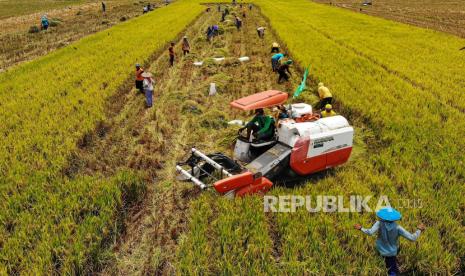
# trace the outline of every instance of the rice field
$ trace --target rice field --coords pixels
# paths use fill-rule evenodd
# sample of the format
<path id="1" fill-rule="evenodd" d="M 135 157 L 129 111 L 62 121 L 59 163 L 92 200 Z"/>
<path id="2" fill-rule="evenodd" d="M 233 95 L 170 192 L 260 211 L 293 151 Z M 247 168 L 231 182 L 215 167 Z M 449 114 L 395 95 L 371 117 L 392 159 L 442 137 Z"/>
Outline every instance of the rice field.
<path id="1" fill-rule="evenodd" d="M 310 213 L 303 209 L 288 213 L 268 213 L 263 211 L 263 198 L 258 196 L 229 200 L 209 191 L 201 193 L 190 184 L 176 180 L 174 166 L 193 145 L 205 152 L 224 152 L 230 155 L 237 128 L 226 123 L 231 119 L 247 119 L 249 114 L 229 110 L 228 103 L 236 98 L 272 88 L 292 92 L 299 83 L 304 67 L 310 70 L 308 87 L 300 99 L 312 104 L 317 103 L 316 83 L 323 82 L 333 91 L 338 111 L 350 120 L 356 131 L 354 154 L 349 163 L 313 178 L 293 188 L 275 187 L 270 195 L 340 195 L 345 198 L 356 195 L 388 196 L 392 205 L 403 213 L 402 225 L 410 231 L 421 221 L 428 226 L 417 243 L 401 242 L 400 264 L 403 272 L 409 274 L 464 274 L 465 238 L 465 171 L 463 149 L 465 145 L 464 52 L 457 50 L 465 45 L 465 40 L 451 35 L 415 27 L 308 1 L 294 0 L 256 0 L 252 10 L 229 5 L 232 13 L 247 13 L 242 31 L 235 30 L 232 14 L 220 25 L 221 35 L 210 42 L 205 41 L 205 28 L 222 18 L 213 4 L 209 13 L 196 1 L 180 1 L 85 38 L 33 61 L 16 66 L 0 74 L 0 191 L 0 274 L 78 274 L 101 273 L 107 275 L 197 274 L 385 275 L 383 259 L 376 253 L 375 240 L 352 229 L 355 222 L 368 226 L 377 219 L 370 213 Z M 269 47 L 277 40 L 296 62 L 290 82 L 278 85 L 269 67 Z M 143 109 L 143 99 L 133 88 L 133 66 L 137 61 L 154 73 L 156 82 L 154 109 Z M 191 39 L 192 51 L 188 56 L 181 56 L 178 38 L 185 34 Z M 175 67 L 168 66 L 167 42 L 177 42 Z M 207 89 L 212 81 L 218 84 L 218 95 L 209 98 Z M 257 39 L 257 26 L 267 26 L 265 40 Z M 405 206 L 406 199 L 421 202 L 421 209 Z M 212 57 L 227 57 L 225 64 L 214 64 Z M 250 56 L 251 62 L 242 64 L 235 60 L 241 56 Z M 192 64 L 202 59 L 206 65 L 198 69 Z"/>

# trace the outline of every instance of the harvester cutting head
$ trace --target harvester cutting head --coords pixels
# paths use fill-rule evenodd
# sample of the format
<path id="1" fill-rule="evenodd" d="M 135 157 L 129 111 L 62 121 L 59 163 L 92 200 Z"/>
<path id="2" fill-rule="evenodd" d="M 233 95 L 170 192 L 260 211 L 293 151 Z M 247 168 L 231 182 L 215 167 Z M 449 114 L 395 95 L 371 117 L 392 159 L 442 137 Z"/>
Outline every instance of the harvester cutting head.
<path id="1" fill-rule="evenodd" d="M 219 193 L 229 197 L 239 196 L 243 196 L 247 194 L 258 193 L 264 193 L 270 189 L 272 185 L 271 181 L 259 175 L 255 175 L 241 167 L 238 163 L 226 156 L 220 153 L 206 155 L 194 148 L 192 148 L 191 156 L 184 162 L 178 163 L 176 168 L 180 175 L 180 180 L 187 180 L 191 181 L 202 189 L 213 187 Z M 182 166 L 189 166 L 189 169 L 186 169 Z"/>

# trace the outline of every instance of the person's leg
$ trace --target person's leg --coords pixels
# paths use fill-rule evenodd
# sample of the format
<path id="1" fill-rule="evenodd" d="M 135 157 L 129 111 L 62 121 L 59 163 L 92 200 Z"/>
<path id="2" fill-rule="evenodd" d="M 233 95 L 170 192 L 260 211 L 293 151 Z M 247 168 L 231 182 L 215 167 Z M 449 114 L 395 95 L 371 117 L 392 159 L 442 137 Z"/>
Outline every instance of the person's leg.
<path id="1" fill-rule="evenodd" d="M 395 276 L 399 274 L 399 271 L 397 265 L 397 261 L 396 256 L 391 256 L 393 257 L 384 257 L 385 261 L 385 264 L 388 271 L 388 275 L 391 276 Z"/>
<path id="2" fill-rule="evenodd" d="M 142 81 L 136 80 L 136 89 L 140 91 L 138 92 L 143 92 L 143 85 Z"/>
<path id="3" fill-rule="evenodd" d="M 146 96 L 146 103 L 147 107 L 152 107 L 152 99 L 153 91 L 151 90 L 146 90 L 145 94 Z"/>
<path id="4" fill-rule="evenodd" d="M 283 82 L 282 81 L 285 77 L 283 73 L 279 72 L 278 71 L 279 76 L 278 81 L 279 84 Z"/>
<path id="5" fill-rule="evenodd" d="M 173 66 L 174 64 L 174 56 L 170 55 L 170 66 Z"/>

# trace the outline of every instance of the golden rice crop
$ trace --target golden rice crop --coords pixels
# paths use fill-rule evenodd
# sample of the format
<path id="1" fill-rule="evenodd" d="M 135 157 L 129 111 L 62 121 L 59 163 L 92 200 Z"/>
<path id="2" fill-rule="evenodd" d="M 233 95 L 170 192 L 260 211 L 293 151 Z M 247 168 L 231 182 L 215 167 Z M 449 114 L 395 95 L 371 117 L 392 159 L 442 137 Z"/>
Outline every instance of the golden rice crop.
<path id="1" fill-rule="evenodd" d="M 199 6 L 187 8 L 183 3 L 177 3 L 86 38 L 32 62 L 20 65 L 0 74 L 0 133 L 1 137 L 0 152 L 0 263 L 3 272 L 15 274 L 87 273 L 94 265 L 101 266 L 105 245 L 120 229 L 119 223 L 124 216 L 125 205 L 136 201 L 143 191 L 143 184 L 138 176 L 128 173 L 108 179 L 101 176 L 67 179 L 61 175 L 61 171 L 66 165 L 69 154 L 77 145 L 77 141 L 86 133 L 93 130 L 97 122 L 105 117 L 104 102 L 131 78 L 136 61 L 143 64 L 188 25 L 203 10 Z"/>
<path id="2" fill-rule="evenodd" d="M 330 195 L 387 195 L 394 207 L 401 209 L 404 218 L 402 224 L 411 231 L 420 220 L 429 226 L 417 244 L 402 242 L 401 262 L 405 271 L 446 274 L 463 272 L 463 258 L 465 251 L 464 213 L 465 201 L 463 194 L 465 174 L 463 148 L 465 144 L 465 117 L 462 93 L 465 77 L 458 47 L 464 43 L 463 39 L 330 7 L 297 0 L 279 1 L 255 1 L 293 57 L 301 64 L 309 65 L 312 78 L 328 85 L 343 108 L 339 111 L 353 122 L 362 122 L 375 137 L 366 141 L 368 150 L 345 166 L 337 169 L 322 180 L 311 182 L 298 189 L 276 188 L 271 194 Z M 263 244 L 263 253 L 252 259 L 235 259 L 236 273 L 252 271 L 299 274 L 384 274 L 384 266 L 374 247 L 374 239 L 364 236 L 352 229 L 354 223 L 361 221 L 367 226 L 374 221 L 375 216 L 363 214 L 311 214 L 304 210 L 293 213 L 277 213 L 271 222 L 264 223 L 262 201 L 251 198 L 247 210 L 237 208 L 236 203 L 214 198 L 201 199 L 208 202 L 215 211 L 225 205 L 218 213 L 227 212 L 227 219 L 216 217 L 208 218 L 208 229 L 193 225 L 203 213 L 192 210 L 191 231 L 180 248 L 181 268 L 191 271 L 201 268 L 195 257 L 205 252 L 219 264 L 208 266 L 215 272 L 224 272 L 231 259 L 214 254 L 214 250 L 225 241 L 235 255 L 248 254 L 247 246 L 240 248 L 245 236 L 229 239 L 233 232 L 242 232 L 248 225 L 235 224 L 228 231 L 219 225 L 220 221 L 227 224 L 246 218 L 250 224 L 263 227 L 260 235 L 269 235 Z M 198 228 L 211 239 L 195 241 L 202 252 L 188 245 L 192 237 L 198 237 Z M 402 200 L 407 198 L 421 201 L 423 207 L 419 209 L 403 207 Z M 278 256 L 270 261 L 270 253 L 276 251 Z M 183 257 L 190 250 L 189 260 Z M 240 270 L 252 266 L 254 269 Z"/>

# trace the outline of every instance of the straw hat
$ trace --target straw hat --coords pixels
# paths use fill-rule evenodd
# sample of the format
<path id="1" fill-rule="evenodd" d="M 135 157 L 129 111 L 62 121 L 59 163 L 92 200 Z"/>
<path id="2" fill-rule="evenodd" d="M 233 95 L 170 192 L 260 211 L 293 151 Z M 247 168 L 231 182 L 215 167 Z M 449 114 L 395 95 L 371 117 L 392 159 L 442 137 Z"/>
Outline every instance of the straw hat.
<path id="1" fill-rule="evenodd" d="M 145 72 L 140 75 L 145 78 L 149 78 L 153 76 L 152 75 L 150 72 Z"/>

